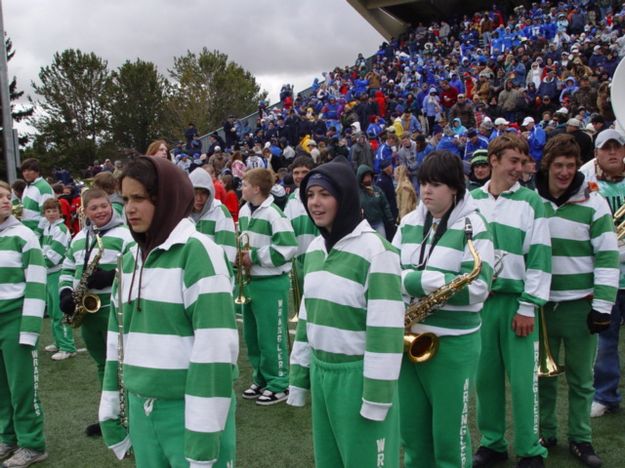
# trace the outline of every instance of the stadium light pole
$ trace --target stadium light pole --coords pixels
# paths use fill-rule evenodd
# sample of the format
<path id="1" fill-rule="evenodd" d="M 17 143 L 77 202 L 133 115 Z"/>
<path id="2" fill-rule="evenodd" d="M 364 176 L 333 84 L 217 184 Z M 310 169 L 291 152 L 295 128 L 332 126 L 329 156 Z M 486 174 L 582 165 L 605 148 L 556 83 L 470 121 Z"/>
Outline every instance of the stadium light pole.
<path id="1" fill-rule="evenodd" d="M 2 40 L 0 56 L 0 101 L 2 104 L 2 123 L 3 145 L 6 167 L 7 176 L 9 183 L 13 183 L 16 178 L 16 167 L 14 146 L 12 124 L 11 105 L 10 103 L 6 48 L 2 9 L 2 0 L 0 0 L 0 33 Z"/>

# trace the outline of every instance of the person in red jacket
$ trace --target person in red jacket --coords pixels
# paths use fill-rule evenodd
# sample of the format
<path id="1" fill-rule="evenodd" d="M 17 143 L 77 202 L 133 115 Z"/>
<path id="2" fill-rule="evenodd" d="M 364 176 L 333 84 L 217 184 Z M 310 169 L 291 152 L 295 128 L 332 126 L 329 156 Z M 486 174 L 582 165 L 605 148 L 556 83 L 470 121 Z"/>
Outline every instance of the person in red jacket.
<path id="1" fill-rule="evenodd" d="M 454 87 L 446 80 L 441 80 L 441 87 L 442 90 L 441 95 L 441 101 L 446 117 L 449 113 L 449 111 L 454 104 L 456 104 L 458 95 L 458 90 Z"/>

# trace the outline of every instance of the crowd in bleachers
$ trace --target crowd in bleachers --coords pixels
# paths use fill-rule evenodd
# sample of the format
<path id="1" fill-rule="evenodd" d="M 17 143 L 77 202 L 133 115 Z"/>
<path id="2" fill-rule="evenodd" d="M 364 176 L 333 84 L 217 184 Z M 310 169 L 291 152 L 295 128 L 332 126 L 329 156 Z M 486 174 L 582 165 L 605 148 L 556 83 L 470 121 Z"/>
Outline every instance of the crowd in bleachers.
<path id="1" fill-rule="evenodd" d="M 550 136 L 565 132 L 572 133 L 581 148 L 583 161 L 593 158 L 593 140 L 599 131 L 612 125 L 615 119 L 610 100 L 610 79 L 625 51 L 625 5 L 607 0 L 583 0 L 571 2 L 542 2 L 516 8 L 507 14 L 494 5 L 492 9 L 465 16 L 454 22 L 419 23 L 401 36 L 381 45 L 376 54 L 368 60 L 360 53 L 354 64 L 323 73 L 323 80 L 315 79 L 310 93 L 294 94 L 293 85 L 284 85 L 280 93 L 280 105 L 270 110 L 266 102 L 260 103 L 256 127 L 251 129 L 246 120 L 231 116 L 223 123 L 223 132 L 210 134 L 205 148 L 194 124 L 190 123 L 184 132 L 184 138 L 168 153 L 177 165 L 190 172 L 197 167 L 208 166 L 214 175 L 230 192 L 240 194 L 239 186 L 246 169 L 269 166 L 277 175 L 274 196 L 280 205 L 294 186 L 289 168 L 297 156 L 310 157 L 316 165 L 342 156 L 357 170 L 362 164 L 370 167 L 376 183 L 384 185 L 384 169 L 390 166 L 390 174 L 402 167 L 394 182 L 397 188 L 405 177 L 418 195 L 418 168 L 427 154 L 436 149 L 450 151 L 464 160 L 469 186 L 478 186 L 489 178 L 484 155 L 475 151 L 487 149 L 489 142 L 502 133 L 515 131 L 528 139 L 531 158 L 525 181 L 530 183 L 546 141 Z M 394 199 L 389 201 L 394 215 L 400 212 Z M 106 170 L 114 171 L 115 167 L 108 160 Z M 96 164 L 89 169 L 96 173 L 101 166 Z M 237 208 L 231 202 L 234 216 Z"/>

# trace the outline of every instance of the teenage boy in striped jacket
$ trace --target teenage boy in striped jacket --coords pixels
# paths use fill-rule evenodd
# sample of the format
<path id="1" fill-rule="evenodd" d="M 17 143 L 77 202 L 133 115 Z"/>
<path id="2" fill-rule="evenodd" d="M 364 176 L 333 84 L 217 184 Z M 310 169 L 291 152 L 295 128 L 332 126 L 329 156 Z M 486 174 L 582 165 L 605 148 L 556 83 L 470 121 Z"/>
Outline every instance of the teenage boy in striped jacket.
<path id="1" fill-rule="evenodd" d="M 482 312 L 482 346 L 476 379 L 478 428 L 481 434 L 480 446 L 473 458 L 473 467 L 486 467 L 498 461 L 507 459 L 505 377 L 510 382 L 516 452 L 522 466 L 541 467 L 548 451 L 539 443 L 539 424 L 537 383 L 538 329 L 535 325 L 535 311 L 548 300 L 551 275 L 551 253 L 548 221 L 544 214 L 544 206 L 538 194 L 520 185 L 519 180 L 523 171 L 523 164 L 529 150 L 526 140 L 507 133 L 496 138 L 488 146 L 488 156 L 491 167 L 491 179 L 483 186 L 470 192 L 479 210 L 489 223 L 495 247 L 495 278 L 492 285 L 492 294 L 485 302 Z"/>
<path id="2" fill-rule="evenodd" d="M 37 343 L 41 327 L 45 304 L 46 270 L 42 253 L 37 236 L 11 215 L 11 188 L 6 182 L 0 181 L 0 267 L 0 428 L 0 461 L 5 460 L 4 465 L 10 467 L 27 466 L 47 458 L 44 436 L 43 414 L 38 396 Z"/>
<path id="3" fill-rule="evenodd" d="M 70 233 L 61 216 L 60 205 L 56 198 L 50 198 L 43 203 L 44 219 L 40 225 L 43 229 L 42 242 L 42 248 L 47 269 L 47 296 L 46 307 L 52 322 L 52 332 L 54 343 L 45 347 L 46 351 L 54 353 L 50 358 L 57 361 L 67 359 L 74 356 L 76 352 L 72 328 L 63 322 L 63 314 L 60 308 L 59 299 L 59 278 L 64 257 L 71 240 Z"/>
<path id="4" fill-rule="evenodd" d="M 321 233 L 308 247 L 304 264 L 304 292 L 291 360 L 290 392 L 287 404 L 303 407 L 308 390 L 312 399 L 314 456 L 316 468 L 355 466 L 366 468 L 399 466 L 399 435 L 397 386 L 402 354 L 404 308 L 400 291 L 400 266 L 397 251 L 371 227 L 361 214 L 356 178 L 350 165 L 342 162 L 331 162 L 314 169 L 302 182 L 301 199 Z"/>
<path id="5" fill-rule="evenodd" d="M 541 164 L 542 170 L 537 179 L 537 188 L 546 206 L 553 250 L 553 274 L 549 299 L 544 311 L 550 349 L 557 362 L 563 347 L 565 356 L 564 367 L 569 388 L 568 436 L 570 452 L 584 464 L 591 467 L 600 467 L 602 462 L 593 450 L 590 414 L 593 397 L 593 366 L 597 344 L 596 334 L 609 328 L 612 308 L 616 299 L 619 281 L 619 258 L 617 241 L 609 205 L 599 192 L 591 190 L 582 173 L 578 172 L 581 162 L 579 145 L 571 135 L 557 135 L 547 142 Z M 554 377 L 540 379 L 540 428 L 545 446 L 551 447 L 557 444 L 557 425 L 556 402 L 558 379 Z"/>
<path id="6" fill-rule="evenodd" d="M 108 331 L 107 360 L 99 413 L 105 442 L 121 460 L 132 445 L 137 467 L 233 467 L 235 462 L 235 400 L 232 386 L 238 354 L 238 337 L 234 313 L 230 270 L 221 248 L 198 230 L 189 218 L 194 200 L 193 188 L 186 173 L 164 158 L 141 157 L 128 164 L 120 179 L 128 226 L 136 242 L 123 257 L 121 299 L 119 304 L 115 283 Z M 125 411 L 128 418 L 128 429 L 121 422 L 119 365 L 123 365 L 123 386 L 126 390 Z M 118 349 L 118 312 L 123 316 L 123 350 Z"/>
<path id="7" fill-rule="evenodd" d="M 245 295 L 252 300 L 243 307 L 244 334 L 250 362 L 253 369 L 253 382 L 248 389 L 243 392 L 243 398 L 256 400 L 257 405 L 272 405 L 286 400 L 288 393 L 288 339 L 287 335 L 289 276 L 291 261 L 297 251 L 297 243 L 293 229 L 287 217 L 274 203 L 270 191 L 274 181 L 274 175 L 267 169 L 258 168 L 247 171 L 243 180 L 242 194 L 246 202 L 239 212 L 239 233 L 248 237 L 250 249 L 242 255 L 242 263 L 236 268 L 244 268 L 249 271 L 250 281 L 245 287 Z"/>

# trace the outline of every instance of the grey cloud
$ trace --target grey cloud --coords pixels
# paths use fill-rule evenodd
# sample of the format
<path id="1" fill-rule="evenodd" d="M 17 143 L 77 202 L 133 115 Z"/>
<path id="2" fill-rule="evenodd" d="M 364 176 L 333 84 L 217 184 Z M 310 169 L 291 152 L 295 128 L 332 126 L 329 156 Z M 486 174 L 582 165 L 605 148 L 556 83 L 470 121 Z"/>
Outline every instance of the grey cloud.
<path id="1" fill-rule="evenodd" d="M 154 62 L 165 76 L 173 63 L 173 57 L 184 55 L 188 49 L 195 53 L 205 46 L 210 50 L 217 49 L 253 73 L 274 83 L 265 87 L 274 87 L 278 77 L 293 77 L 299 81 L 308 76 L 312 77 L 334 67 L 352 64 L 358 52 L 372 54 L 383 39 L 344 0 L 239 0 L 227 1 L 187 0 L 183 2 L 163 0 L 5 0 L 3 4 L 5 29 L 12 39 L 17 53 L 9 65 L 9 74 L 17 76 L 19 87 L 31 95 L 30 82 L 36 80 L 40 67 L 50 64 L 54 53 L 69 48 L 78 48 L 85 52 L 94 52 L 108 61 L 110 67 L 115 68 L 125 61 L 140 58 Z"/>

